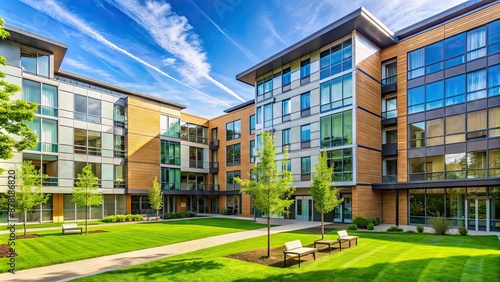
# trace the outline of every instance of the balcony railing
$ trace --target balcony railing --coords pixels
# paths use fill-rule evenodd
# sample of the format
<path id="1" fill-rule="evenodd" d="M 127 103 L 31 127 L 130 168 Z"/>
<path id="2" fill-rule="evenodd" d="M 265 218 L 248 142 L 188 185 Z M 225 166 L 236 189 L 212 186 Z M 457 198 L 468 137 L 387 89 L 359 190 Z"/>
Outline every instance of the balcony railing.
<path id="1" fill-rule="evenodd" d="M 209 173 L 218 173 L 219 169 L 219 163 L 217 162 L 210 162 L 209 165 Z"/>
<path id="2" fill-rule="evenodd" d="M 57 144 L 41 142 L 38 142 L 36 146 L 32 148 L 31 148 L 28 150 L 35 151 L 44 152 L 57 153 L 58 151 L 58 146 Z"/>
<path id="3" fill-rule="evenodd" d="M 189 160 L 189 167 L 192 168 L 197 168 L 201 169 L 205 168 L 204 163 L 205 163 L 204 161 L 196 160 Z"/>
<path id="4" fill-rule="evenodd" d="M 115 180 L 114 183 L 114 188 L 126 188 L 126 185 L 124 180 Z"/>
<path id="5" fill-rule="evenodd" d="M 240 159 L 227 159 L 226 162 L 226 166 L 239 166 L 241 163 Z"/>
<path id="6" fill-rule="evenodd" d="M 218 184 L 214 184 L 192 183 L 182 183 L 174 182 L 176 183 L 168 182 L 163 182 L 161 183 L 162 187 L 162 190 L 171 190 L 192 191 L 219 191 L 219 186 Z"/>
<path id="7" fill-rule="evenodd" d="M 382 182 L 397 182 L 397 175 L 385 175 L 383 176 L 382 177 Z"/>
<path id="8" fill-rule="evenodd" d="M 395 76 L 391 76 L 383 79 L 381 81 L 382 86 L 388 86 L 386 85 L 396 84 L 397 82 L 397 75 L 393 75 Z"/>
<path id="9" fill-rule="evenodd" d="M 181 134 L 180 139 L 182 140 L 199 143 L 206 144 L 208 144 L 208 138 L 194 135 L 191 135 Z"/>
<path id="10" fill-rule="evenodd" d="M 95 185 L 100 188 L 102 187 L 101 180 L 102 179 L 98 179 L 98 183 Z M 77 187 L 77 183 L 79 180 L 78 178 L 74 178 L 74 187 Z"/>
<path id="11" fill-rule="evenodd" d="M 58 186 L 58 177 L 48 177 L 42 180 L 42 186 L 49 186 L 53 187 Z"/>
<path id="12" fill-rule="evenodd" d="M 219 147 L 219 140 L 217 139 L 211 139 L 209 143 L 209 149 L 218 149 Z"/>
<path id="13" fill-rule="evenodd" d="M 166 156 L 161 156 L 161 164 L 178 165 L 182 164 L 181 163 L 181 159 L 180 157 Z"/>

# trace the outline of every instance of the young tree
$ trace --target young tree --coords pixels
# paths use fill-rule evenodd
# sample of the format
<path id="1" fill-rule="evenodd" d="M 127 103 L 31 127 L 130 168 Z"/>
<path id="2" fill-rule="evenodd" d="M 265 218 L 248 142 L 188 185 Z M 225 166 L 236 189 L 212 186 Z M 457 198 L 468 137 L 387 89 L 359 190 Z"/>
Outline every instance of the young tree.
<path id="1" fill-rule="evenodd" d="M 161 184 L 158 181 L 157 177 L 156 175 L 153 181 L 153 185 L 149 190 L 149 194 L 148 196 L 150 204 L 151 207 L 156 210 L 156 216 L 158 219 L 159 213 L 158 215 L 159 211 L 163 206 L 163 200 L 161 188 Z"/>
<path id="2" fill-rule="evenodd" d="M 48 175 L 41 175 L 39 170 L 37 170 L 31 161 L 24 161 L 20 169 L 18 169 L 16 176 L 17 181 L 16 182 L 17 186 L 15 196 L 15 210 L 22 213 L 24 218 L 23 227 L 25 236 L 27 233 L 26 227 L 27 221 L 27 212 L 39 205 L 47 202 L 50 196 L 47 194 L 43 194 L 41 190 L 41 184 L 42 178 L 46 178 Z M 3 197 L 0 200 L 0 207 L 5 207 L 8 205 L 7 198 Z"/>
<path id="3" fill-rule="evenodd" d="M 78 181 L 76 182 L 76 186 L 72 191 L 72 202 L 76 204 L 77 207 L 86 207 L 85 225 L 85 234 L 87 234 L 88 224 L 89 207 L 98 205 L 102 204 L 102 192 L 97 192 L 98 186 L 98 179 L 92 171 L 92 166 L 93 165 L 89 164 L 83 168 L 81 173 L 78 173 Z"/>
<path id="4" fill-rule="evenodd" d="M 285 168 L 288 158 L 288 150 L 285 150 L 284 157 L 282 161 L 282 176 L 278 178 L 278 173 L 275 158 L 276 153 L 275 146 L 275 139 L 267 132 L 263 132 L 259 151 L 257 153 L 259 163 L 253 168 L 255 180 L 242 180 L 239 178 L 235 178 L 236 182 L 242 185 L 241 193 L 246 193 L 254 196 L 254 206 L 265 213 L 267 218 L 267 229 L 268 233 L 267 248 L 267 257 L 270 258 L 270 219 L 272 215 L 276 215 L 286 213 L 288 208 L 292 205 L 293 201 L 289 199 L 296 189 L 292 186 L 293 178 L 291 172 Z"/>
<path id="5" fill-rule="evenodd" d="M 339 192 L 338 188 L 332 187 L 331 188 L 333 171 L 333 166 L 329 167 L 327 161 L 327 156 L 326 152 L 321 152 L 318 158 L 318 162 L 316 166 L 316 171 L 313 176 L 313 180 L 309 192 L 313 197 L 314 205 L 317 211 L 321 213 L 321 218 L 322 224 L 321 229 L 322 235 L 322 239 L 324 239 L 324 214 L 332 211 L 332 210 L 343 202 L 343 198 L 337 199 Z"/>
<path id="6" fill-rule="evenodd" d="M 37 136 L 25 122 L 32 122 L 35 117 L 35 112 L 39 106 L 35 103 L 30 103 L 21 99 L 11 101 L 11 96 L 20 91 L 20 87 L 14 84 L 9 83 L 4 80 L 5 74 L 0 66 L 0 159 L 11 159 L 13 156 L 13 149 L 20 151 L 36 146 L 37 142 Z M 4 20 L 0 17 L 0 40 L 8 38 L 9 34 L 4 28 Z M 5 57 L 0 56 L 0 65 L 5 67 L 7 61 Z M 0 173 L 4 172 L 0 167 Z M 16 141 L 15 135 L 18 137 Z"/>

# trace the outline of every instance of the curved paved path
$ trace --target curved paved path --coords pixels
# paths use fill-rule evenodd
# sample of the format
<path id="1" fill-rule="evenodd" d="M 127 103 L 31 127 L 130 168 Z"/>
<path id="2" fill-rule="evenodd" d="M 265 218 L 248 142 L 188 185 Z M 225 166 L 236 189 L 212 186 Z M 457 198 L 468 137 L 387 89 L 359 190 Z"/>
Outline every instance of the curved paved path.
<path id="1" fill-rule="evenodd" d="M 212 247 L 241 240 L 267 235 L 267 228 L 233 233 L 189 241 L 158 247 L 117 254 L 88 259 L 36 268 L 18 271 L 14 274 L 8 273 L 0 274 L 0 281 L 10 281 L 14 282 L 25 281 L 68 281 L 72 279 L 94 275 L 100 273 L 157 260 L 177 255 Z M 284 224 L 270 228 L 272 234 L 297 230 L 320 226 L 322 222 L 307 222 L 288 220 L 276 220 L 272 219 L 272 224 Z M 263 219 L 258 219 L 261 224 Z"/>

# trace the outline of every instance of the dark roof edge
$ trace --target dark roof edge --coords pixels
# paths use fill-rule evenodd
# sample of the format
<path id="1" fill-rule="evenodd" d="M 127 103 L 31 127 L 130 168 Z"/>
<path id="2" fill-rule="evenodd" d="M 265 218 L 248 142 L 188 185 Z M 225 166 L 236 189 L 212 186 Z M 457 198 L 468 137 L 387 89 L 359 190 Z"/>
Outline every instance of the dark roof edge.
<path id="1" fill-rule="evenodd" d="M 225 110 L 222 112 L 229 113 L 230 113 L 243 108 L 249 106 L 256 103 L 254 99 L 248 101 L 235 106 Z"/>
<path id="2" fill-rule="evenodd" d="M 452 19 L 488 5 L 488 6 L 500 2 L 500 0 L 470 0 L 465 2 L 439 13 L 425 19 L 400 30 L 395 33 L 398 40 L 402 40 L 406 38 L 448 21 Z"/>
<path id="3" fill-rule="evenodd" d="M 3 28 L 9 32 L 13 32 L 18 33 L 18 34 L 33 38 L 34 39 L 43 41 L 59 47 L 67 49 L 67 45 L 61 42 L 42 36 L 28 31 L 17 27 L 5 24 Z"/>
<path id="4" fill-rule="evenodd" d="M 135 91 L 123 88 L 104 82 L 100 81 L 73 73 L 67 71 L 63 71 L 59 70 L 56 74 L 74 79 L 79 80 L 83 82 L 93 84 L 102 87 L 110 89 L 116 91 L 121 92 L 125 94 L 142 98 L 173 106 L 182 109 L 180 110 L 187 108 L 187 106 L 166 100 L 152 96 L 148 95 Z"/>
<path id="5" fill-rule="evenodd" d="M 372 183 L 372 190 L 384 190 L 407 189 L 412 189 L 435 188 L 446 188 L 469 187 L 477 187 L 492 186 L 496 186 L 500 185 L 500 177 L 495 178 L 479 179 L 468 179 L 452 180 L 430 181 L 423 181 L 388 183 Z"/>

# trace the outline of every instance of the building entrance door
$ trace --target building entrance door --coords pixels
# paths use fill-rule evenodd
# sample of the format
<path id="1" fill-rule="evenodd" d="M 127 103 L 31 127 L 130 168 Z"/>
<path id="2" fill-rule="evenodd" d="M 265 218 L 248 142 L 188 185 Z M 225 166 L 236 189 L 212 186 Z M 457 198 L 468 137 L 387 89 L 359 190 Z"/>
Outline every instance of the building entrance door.
<path id="1" fill-rule="evenodd" d="M 313 219 L 313 201 L 312 197 L 308 196 L 297 196 L 295 199 L 295 219 L 297 220 L 312 221 Z"/>
<path id="2" fill-rule="evenodd" d="M 467 229 L 477 231 L 490 231 L 490 226 L 489 222 L 490 220 L 489 216 L 490 212 L 490 199 L 486 198 L 468 198 L 467 201 Z"/>

